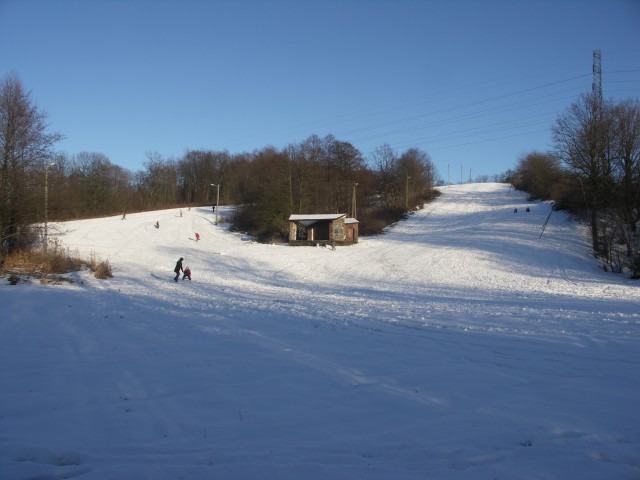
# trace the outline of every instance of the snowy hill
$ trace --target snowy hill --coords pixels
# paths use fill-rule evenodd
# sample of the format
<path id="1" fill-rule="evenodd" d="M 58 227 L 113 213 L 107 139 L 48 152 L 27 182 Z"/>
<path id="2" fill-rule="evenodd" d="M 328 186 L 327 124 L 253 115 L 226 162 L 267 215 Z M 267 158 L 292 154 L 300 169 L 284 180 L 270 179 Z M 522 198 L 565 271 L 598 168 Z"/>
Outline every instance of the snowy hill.
<path id="1" fill-rule="evenodd" d="M 379 237 L 362 239 L 356 246 L 332 248 L 260 245 L 215 223 L 209 208 L 170 210 L 55 224 L 49 228 L 65 246 L 111 262 L 115 277 L 104 282 L 83 273 L 75 286 L 1 285 L 0 358 L 0 478 L 165 479 L 441 479 L 640 478 L 640 290 L 637 282 L 601 271 L 589 251 L 582 228 L 560 212 L 553 212 L 543 236 L 539 235 L 551 209 L 499 183 L 443 187 L 441 197 Z M 172 282 L 172 269 L 181 255 L 193 271 L 193 281 Z"/>

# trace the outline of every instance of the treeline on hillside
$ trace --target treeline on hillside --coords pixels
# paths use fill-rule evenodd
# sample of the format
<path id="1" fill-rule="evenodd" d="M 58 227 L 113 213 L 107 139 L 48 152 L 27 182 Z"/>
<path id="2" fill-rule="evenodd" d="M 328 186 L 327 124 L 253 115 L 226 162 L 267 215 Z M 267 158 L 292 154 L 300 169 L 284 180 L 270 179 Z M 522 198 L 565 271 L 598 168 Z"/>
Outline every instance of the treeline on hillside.
<path id="1" fill-rule="evenodd" d="M 216 204 L 219 192 L 219 204 L 238 206 L 232 221 L 236 229 L 247 231 L 265 240 L 285 239 L 288 232 L 288 218 L 291 213 L 345 213 L 360 219 L 364 235 L 380 230 L 390 222 L 398 220 L 408 209 L 430 198 L 436 173 L 433 164 L 426 153 L 416 149 L 410 149 L 399 155 L 386 145 L 377 149 L 373 156 L 373 168 L 368 167 L 361 153 L 348 142 L 340 141 L 330 135 L 323 138 L 313 135 L 300 143 L 290 145 L 281 150 L 269 146 L 251 153 L 231 154 L 225 151 L 191 150 L 178 159 L 164 159 L 159 153 L 148 154 L 144 170 L 133 174 L 111 163 L 103 154 L 86 152 L 70 157 L 58 155 L 54 166 L 49 169 L 49 217 L 59 219 L 82 218 L 146 210 Z"/>
<path id="2" fill-rule="evenodd" d="M 412 148 L 399 155 L 387 145 L 378 147 L 367 163 L 355 146 L 329 135 L 323 138 L 313 135 L 301 142 L 282 149 L 267 147 L 251 153 L 231 154 L 225 151 L 191 150 L 179 158 L 163 158 L 159 153 L 148 153 L 143 171 L 133 172 L 114 164 L 103 153 L 83 152 L 73 155 L 55 152 L 54 146 L 63 137 L 58 133 L 47 133 L 46 115 L 34 105 L 17 75 L 11 74 L 0 83 L 0 146 L 2 156 L 0 170 L 0 243 L 3 253 L 36 243 L 39 231 L 30 226 L 48 220 L 68 220 L 175 207 L 215 205 L 218 192 L 220 205 L 238 205 L 233 221 L 236 228 L 252 233 L 264 240 L 285 239 L 288 232 L 288 216 L 293 213 L 345 213 L 359 219 L 361 235 L 379 232 L 388 224 L 397 220 L 413 207 L 426 201 L 432 196 L 436 172 L 432 161 L 424 151 Z"/>
<path id="3" fill-rule="evenodd" d="M 621 272 L 628 268 L 635 278 L 640 278 L 640 104 L 637 99 L 618 102 L 604 101 L 592 94 L 582 96 L 560 115 L 552 129 L 554 148 L 548 152 L 533 152 L 521 157 L 511 179 L 514 186 L 529 193 L 533 199 L 554 200 L 556 208 L 568 210 L 577 214 L 587 222 L 590 228 L 593 251 L 612 271 Z"/>

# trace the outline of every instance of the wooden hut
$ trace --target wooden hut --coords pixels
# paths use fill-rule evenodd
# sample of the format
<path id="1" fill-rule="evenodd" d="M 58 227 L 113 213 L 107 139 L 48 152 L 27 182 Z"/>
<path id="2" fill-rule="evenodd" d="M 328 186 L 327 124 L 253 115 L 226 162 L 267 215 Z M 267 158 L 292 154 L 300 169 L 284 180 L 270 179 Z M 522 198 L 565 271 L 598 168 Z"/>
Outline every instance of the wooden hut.
<path id="1" fill-rule="evenodd" d="M 333 245 L 346 245 L 353 244 L 358 242 L 358 220 L 351 218 L 347 218 L 345 214 L 292 214 L 289 218 L 290 224 L 289 241 L 289 245 L 296 246 Z"/>

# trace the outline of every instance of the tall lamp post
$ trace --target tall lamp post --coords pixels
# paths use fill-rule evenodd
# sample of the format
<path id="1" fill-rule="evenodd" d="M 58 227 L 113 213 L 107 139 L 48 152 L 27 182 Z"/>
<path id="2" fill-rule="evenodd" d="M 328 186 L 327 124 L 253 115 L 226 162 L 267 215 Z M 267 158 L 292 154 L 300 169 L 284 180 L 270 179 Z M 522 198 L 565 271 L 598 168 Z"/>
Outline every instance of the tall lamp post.
<path id="1" fill-rule="evenodd" d="M 216 198 L 215 219 L 215 225 L 219 225 L 218 224 L 219 196 L 220 184 L 211 184 L 212 187 L 216 187 L 217 191 Z"/>
<path id="2" fill-rule="evenodd" d="M 358 186 L 358 182 L 353 182 L 353 186 L 352 203 L 352 216 L 355 220 L 356 218 L 356 187 Z"/>
<path id="3" fill-rule="evenodd" d="M 405 210 L 409 211 L 407 210 L 409 210 L 408 204 L 409 206 L 409 179 L 412 178 L 408 175 L 407 174 L 406 181 L 405 200 Z"/>
<path id="4" fill-rule="evenodd" d="M 44 213 L 45 223 L 44 246 L 44 253 L 47 254 L 48 244 L 48 170 L 50 166 L 55 166 L 55 162 L 45 164 L 45 179 L 44 202 Z"/>

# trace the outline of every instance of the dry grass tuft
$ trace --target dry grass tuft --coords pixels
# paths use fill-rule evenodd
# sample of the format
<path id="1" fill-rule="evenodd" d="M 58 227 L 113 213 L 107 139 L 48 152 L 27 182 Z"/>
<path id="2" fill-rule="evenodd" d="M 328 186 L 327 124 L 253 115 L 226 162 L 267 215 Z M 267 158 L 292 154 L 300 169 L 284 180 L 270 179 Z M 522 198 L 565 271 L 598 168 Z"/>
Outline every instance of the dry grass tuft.
<path id="1" fill-rule="evenodd" d="M 63 275 L 80 270 L 85 266 L 94 272 L 96 278 L 105 279 L 113 277 L 109 261 L 99 261 L 94 254 L 89 261 L 85 261 L 74 255 L 67 249 L 54 245 L 45 252 L 40 249 L 16 251 L 2 259 L 0 263 L 0 275 L 7 276 L 9 283 L 15 285 L 24 279 L 37 278 L 41 283 L 54 284 L 74 281 Z"/>
<path id="2" fill-rule="evenodd" d="M 112 278 L 113 276 L 109 262 L 106 260 L 98 263 L 94 271 L 95 277 L 99 279 L 105 279 Z"/>

